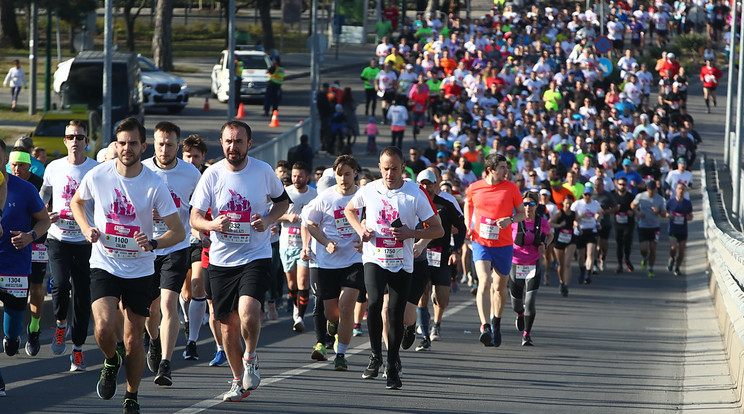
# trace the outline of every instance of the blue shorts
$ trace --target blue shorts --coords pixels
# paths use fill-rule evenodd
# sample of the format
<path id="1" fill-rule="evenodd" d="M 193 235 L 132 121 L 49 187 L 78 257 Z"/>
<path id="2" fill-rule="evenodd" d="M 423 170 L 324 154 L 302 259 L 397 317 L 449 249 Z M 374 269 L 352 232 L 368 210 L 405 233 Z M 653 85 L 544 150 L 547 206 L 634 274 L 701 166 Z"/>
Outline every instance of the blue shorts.
<path id="1" fill-rule="evenodd" d="M 289 248 L 285 249 L 280 249 L 280 258 L 285 272 L 290 272 L 295 269 L 296 265 L 300 265 L 305 267 L 309 267 L 309 262 L 300 260 L 301 253 L 301 249 Z"/>
<path id="2" fill-rule="evenodd" d="M 476 242 L 472 242 L 473 260 L 475 262 L 483 260 L 491 263 L 493 268 L 501 275 L 509 276 L 511 270 L 513 254 L 513 245 L 498 247 L 486 247 Z"/>

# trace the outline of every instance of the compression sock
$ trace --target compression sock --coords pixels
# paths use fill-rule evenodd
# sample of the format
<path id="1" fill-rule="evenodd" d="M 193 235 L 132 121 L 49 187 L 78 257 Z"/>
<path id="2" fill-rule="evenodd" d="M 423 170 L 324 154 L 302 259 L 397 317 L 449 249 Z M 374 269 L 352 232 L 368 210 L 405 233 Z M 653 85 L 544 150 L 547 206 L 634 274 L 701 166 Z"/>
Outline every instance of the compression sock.
<path id="1" fill-rule="evenodd" d="M 126 399 L 130 399 L 136 401 L 137 401 L 137 397 L 138 393 L 136 392 L 132 392 L 126 391 L 125 394 L 124 398 Z"/>
<path id="2" fill-rule="evenodd" d="M 326 328 L 327 320 L 324 313 L 324 302 L 316 297 L 313 313 L 314 328 L 316 336 L 316 343 L 326 343 L 327 326 Z"/>
<path id="3" fill-rule="evenodd" d="M 707 108 L 709 109 L 710 107 L 709 99 L 705 99 L 705 103 Z"/>
<path id="4" fill-rule="evenodd" d="M 3 325 L 5 336 L 8 338 L 14 339 L 18 338 L 21 334 L 23 326 L 23 317 L 25 310 L 20 310 L 8 309 L 6 305 L 4 311 L 5 315 L 4 318 Z"/>
<path id="5" fill-rule="evenodd" d="M 182 312 L 184 316 L 184 322 L 187 323 L 189 322 L 189 313 L 190 301 L 185 300 L 182 295 L 179 294 L 179 303 L 182 310 Z"/>
<path id="6" fill-rule="evenodd" d="M 40 318 L 37 318 L 32 316 L 31 319 L 29 326 L 29 332 L 34 333 L 39 331 L 40 327 Z"/>
<path id="7" fill-rule="evenodd" d="M 416 307 L 417 317 L 417 322 L 421 329 L 423 336 L 429 336 L 430 320 L 430 316 L 429 312 L 428 307 Z"/>
<path id="8" fill-rule="evenodd" d="M 196 342 L 198 340 L 200 329 L 202 325 L 202 321 L 207 308 L 206 297 L 199 297 L 201 298 L 194 297 L 191 302 L 188 309 L 189 315 L 188 321 L 189 325 L 189 336 L 188 340 Z"/>
<path id="9" fill-rule="evenodd" d="M 337 349 L 336 353 L 339 354 L 345 354 L 347 351 L 349 344 L 343 344 L 339 342 L 337 345 Z"/>
<path id="10" fill-rule="evenodd" d="M 115 353 L 111 358 L 106 358 L 105 360 L 108 365 L 115 366 L 118 362 L 119 364 L 118 354 Z"/>
<path id="11" fill-rule="evenodd" d="M 293 305 L 299 309 L 298 298 L 298 290 L 289 290 L 288 294 Z"/>
<path id="12" fill-rule="evenodd" d="M 525 330 L 524 332 L 529 334 L 533 325 L 535 318 L 536 314 L 532 313 L 534 314 L 526 315 L 525 316 Z"/>
<path id="13" fill-rule="evenodd" d="M 300 317 L 304 317 L 309 303 L 309 289 L 300 289 L 298 292 L 298 313 Z"/>

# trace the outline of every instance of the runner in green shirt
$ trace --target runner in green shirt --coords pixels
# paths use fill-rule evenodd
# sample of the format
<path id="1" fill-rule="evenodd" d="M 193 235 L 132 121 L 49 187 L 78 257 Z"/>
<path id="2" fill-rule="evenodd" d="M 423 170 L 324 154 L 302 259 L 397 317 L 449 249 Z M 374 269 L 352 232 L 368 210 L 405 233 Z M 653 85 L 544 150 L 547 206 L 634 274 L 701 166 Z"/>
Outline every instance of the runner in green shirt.
<path id="1" fill-rule="evenodd" d="M 361 78 L 364 82 L 365 94 L 366 98 L 365 105 L 365 116 L 369 116 L 370 103 L 372 108 L 371 113 L 374 117 L 376 107 L 377 99 L 374 82 L 377 75 L 380 71 L 380 69 L 377 65 L 377 59 L 370 59 L 370 65 L 363 70 L 361 74 Z"/>

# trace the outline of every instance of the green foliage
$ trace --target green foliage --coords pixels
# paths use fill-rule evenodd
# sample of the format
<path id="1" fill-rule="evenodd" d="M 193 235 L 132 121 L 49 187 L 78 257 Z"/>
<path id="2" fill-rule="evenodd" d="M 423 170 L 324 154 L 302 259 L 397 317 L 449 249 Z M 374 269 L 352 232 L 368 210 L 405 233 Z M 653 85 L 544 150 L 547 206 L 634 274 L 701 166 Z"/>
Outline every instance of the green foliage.
<path id="1" fill-rule="evenodd" d="M 687 34 L 683 34 L 678 36 L 675 42 L 675 46 L 676 46 L 682 50 L 687 51 L 694 54 L 697 54 L 701 48 L 709 43 L 708 37 L 697 33 L 691 33 Z"/>
<path id="2" fill-rule="evenodd" d="M 661 58 L 662 52 L 672 52 L 677 56 L 681 56 L 681 49 L 676 45 L 667 44 L 667 45 L 663 47 L 659 47 L 655 46 L 647 47 L 648 53 L 652 58 L 657 59 Z M 652 69 L 652 67 L 649 68 Z"/>

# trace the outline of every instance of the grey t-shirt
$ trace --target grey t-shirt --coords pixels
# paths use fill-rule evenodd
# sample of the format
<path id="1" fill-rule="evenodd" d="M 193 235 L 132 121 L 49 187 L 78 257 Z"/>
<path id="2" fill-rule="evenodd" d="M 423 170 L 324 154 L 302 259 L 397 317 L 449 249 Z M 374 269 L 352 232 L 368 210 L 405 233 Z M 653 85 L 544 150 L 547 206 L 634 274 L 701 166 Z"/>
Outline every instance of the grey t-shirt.
<path id="1" fill-rule="evenodd" d="M 649 196 L 647 190 L 637 194 L 634 200 L 634 204 L 638 204 L 640 212 L 646 216 L 642 218 L 638 216 L 638 228 L 660 228 L 659 215 L 652 211 L 652 207 L 656 207 L 658 212 L 662 212 L 665 208 L 665 201 L 658 193 L 651 197 Z"/>

